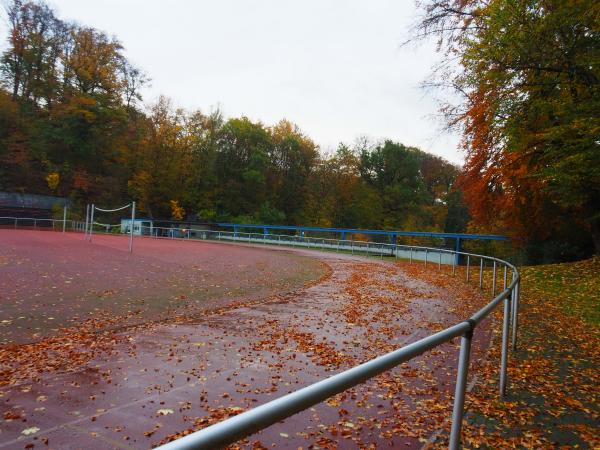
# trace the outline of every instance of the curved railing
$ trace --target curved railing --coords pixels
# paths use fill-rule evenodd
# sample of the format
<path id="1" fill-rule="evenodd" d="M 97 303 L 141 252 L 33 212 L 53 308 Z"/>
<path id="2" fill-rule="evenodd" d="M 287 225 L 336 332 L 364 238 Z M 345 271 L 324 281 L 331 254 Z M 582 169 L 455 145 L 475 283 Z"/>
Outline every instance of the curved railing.
<path id="1" fill-rule="evenodd" d="M 193 240 L 203 240 L 286 246 L 295 246 L 371 256 L 402 258 L 412 261 L 422 261 L 426 264 L 437 263 L 439 269 L 444 265 L 451 265 L 454 274 L 462 256 L 464 262 L 466 281 L 471 281 L 471 273 L 477 266 L 470 263 L 478 261 L 479 288 L 483 288 L 484 271 L 489 264 L 492 270 L 492 300 L 469 318 L 457 324 L 386 354 L 208 427 L 161 446 L 161 450 L 192 450 L 221 448 L 257 432 L 380 374 L 457 337 L 461 337 L 449 448 L 459 449 L 472 338 L 479 324 L 494 311 L 499 304 L 503 302 L 503 311 L 499 391 L 501 397 L 506 395 L 509 338 L 515 351 L 517 342 L 520 277 L 517 268 L 509 262 L 489 256 L 438 248 L 281 235 L 217 231 L 179 228 L 142 227 L 141 233 L 146 237 Z M 53 221 L 49 219 L 34 219 L 52 222 L 52 229 L 86 231 L 83 222 L 69 221 Z M 0 217 L 0 225 L 6 225 L 6 221 L 18 228 L 20 221 L 35 220 L 31 219 Z M 96 232 L 105 232 L 110 229 L 118 229 L 118 225 L 100 224 L 94 223 Z M 503 289 L 496 295 L 499 273 Z"/>

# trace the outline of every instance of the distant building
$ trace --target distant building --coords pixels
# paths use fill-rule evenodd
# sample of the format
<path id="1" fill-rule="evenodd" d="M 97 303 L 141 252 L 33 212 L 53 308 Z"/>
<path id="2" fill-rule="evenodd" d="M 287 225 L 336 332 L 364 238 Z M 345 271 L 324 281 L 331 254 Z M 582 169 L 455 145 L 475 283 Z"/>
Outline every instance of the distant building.
<path id="1" fill-rule="evenodd" d="M 133 235 L 141 236 L 144 235 L 154 235 L 154 230 L 153 223 L 152 219 L 144 218 L 135 218 L 133 221 Z M 130 219 L 121 219 L 121 232 L 126 234 L 130 233 L 132 220 Z"/>

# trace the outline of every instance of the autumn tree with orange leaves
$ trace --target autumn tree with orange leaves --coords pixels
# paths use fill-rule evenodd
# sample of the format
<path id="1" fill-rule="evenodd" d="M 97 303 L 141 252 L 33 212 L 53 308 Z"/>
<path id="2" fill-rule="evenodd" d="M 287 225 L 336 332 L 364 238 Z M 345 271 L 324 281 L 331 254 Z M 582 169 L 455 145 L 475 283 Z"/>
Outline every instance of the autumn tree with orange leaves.
<path id="1" fill-rule="evenodd" d="M 417 39 L 436 37 L 443 60 L 435 70 L 436 76 L 431 85 L 450 89 L 460 94 L 461 102 L 442 106 L 448 125 L 462 130 L 466 162 L 459 182 L 476 226 L 512 234 L 532 249 L 553 246 L 557 257 L 573 257 L 574 248 L 582 252 L 600 252 L 600 5 L 593 0 L 432 0 L 419 2 L 423 14 L 415 30 Z"/>

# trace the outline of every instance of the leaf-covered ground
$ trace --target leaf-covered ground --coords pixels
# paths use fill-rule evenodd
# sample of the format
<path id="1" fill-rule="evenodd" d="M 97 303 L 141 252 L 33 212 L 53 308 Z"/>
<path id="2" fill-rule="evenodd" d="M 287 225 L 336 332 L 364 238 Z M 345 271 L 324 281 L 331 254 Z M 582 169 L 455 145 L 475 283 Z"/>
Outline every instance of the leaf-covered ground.
<path id="1" fill-rule="evenodd" d="M 486 301 L 474 285 L 465 290 L 460 278 L 416 264 L 412 266 L 345 255 L 322 254 L 318 257 L 330 267 L 328 275 L 317 283 L 295 291 L 246 302 L 231 302 L 219 308 L 166 321 L 94 331 L 94 326 L 60 330 L 57 335 L 29 344 L 2 348 L 3 383 L 0 387 L 0 448 L 46 447 L 53 448 L 147 448 L 196 430 L 426 336 L 466 317 Z M 457 345 L 450 342 L 385 374 L 273 426 L 239 444 L 246 448 L 370 448 L 383 447 L 419 449 L 450 413 Z M 487 347 L 489 333 L 479 333 L 474 348 L 481 355 Z M 297 250 L 298 254 L 316 254 Z"/>
<path id="2" fill-rule="evenodd" d="M 58 328 L 53 334 L 22 345 L 0 346 L 0 448 L 147 448 L 186 434 L 440 330 L 469 316 L 490 298 L 490 272 L 486 272 L 484 292 L 477 289 L 476 271 L 467 287 L 463 270 L 454 277 L 449 268 L 357 258 L 329 253 L 318 256 L 328 267 L 325 277 L 303 288 L 275 295 L 223 302 L 219 308 L 191 309 L 168 320 L 131 323 L 126 316 L 105 312 L 77 327 Z M 499 322 L 484 321 L 476 332 L 471 366 L 476 388 L 468 397 L 465 441 L 468 448 L 556 448 L 593 448 L 598 446 L 598 272 L 598 259 L 567 265 L 524 268 L 519 351 L 510 358 L 510 382 L 507 402 L 497 400 Z M 248 448 L 420 448 L 436 430 L 447 428 L 451 411 L 458 341 L 454 341 L 270 428 L 236 445 Z M 220 270 L 235 279 L 246 252 L 258 251 L 250 247 L 225 246 L 234 252 L 236 267 L 223 265 Z M 39 269 L 38 260 L 24 258 L 16 269 L 0 259 L 0 263 L 17 274 L 26 272 L 27 263 Z M 12 300 L 21 298 L 21 277 L 6 280 Z M 272 276 L 255 279 L 259 291 L 281 286 Z M 206 299 L 202 292 L 192 290 L 185 302 Z M 273 252 L 274 261 L 282 261 L 286 252 Z M 443 447 L 445 436 L 442 432 L 434 445 Z M 285 269 L 277 278 L 287 279 L 293 274 Z M 8 317 L 5 330 L 19 325 Z M 31 286 L 53 289 L 34 280 Z M 167 299 L 175 298 L 169 290 L 181 287 L 169 285 Z M 316 255 L 308 251 L 294 250 L 299 255 Z M 496 332 L 490 347 L 488 337 Z M 148 287 L 140 283 L 140 293 Z"/>
<path id="3" fill-rule="evenodd" d="M 490 357 L 478 376 L 476 387 L 467 397 L 468 412 L 464 428 L 464 443 L 467 448 L 600 449 L 600 257 L 573 263 L 522 268 L 522 291 L 518 351 L 510 355 L 508 396 L 504 402 L 498 399 L 499 327 L 495 329 L 494 344 L 490 349 Z M 447 441 L 441 436 L 434 446 L 444 448 Z"/>

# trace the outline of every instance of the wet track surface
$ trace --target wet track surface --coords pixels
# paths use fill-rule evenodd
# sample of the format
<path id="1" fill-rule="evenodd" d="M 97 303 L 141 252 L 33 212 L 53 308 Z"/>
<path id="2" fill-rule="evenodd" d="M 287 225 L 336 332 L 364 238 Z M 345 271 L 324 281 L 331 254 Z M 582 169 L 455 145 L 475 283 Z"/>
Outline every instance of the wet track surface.
<path id="1" fill-rule="evenodd" d="M 4 230 L 0 229 L 0 318 L 0 344 L 26 343 L 57 334 L 60 328 L 80 325 L 85 319 L 96 319 L 95 328 L 112 325 L 112 319 L 118 316 L 120 325 L 158 320 L 197 310 L 221 306 L 240 299 L 262 298 L 272 293 L 293 289 L 319 277 L 324 271 L 316 261 L 291 254 L 269 251 L 262 248 L 193 241 L 136 238 L 134 253 L 129 255 L 127 237 L 95 235 L 91 244 L 83 240 L 83 234 Z"/>
<path id="2" fill-rule="evenodd" d="M 2 353 L 4 382 L 0 387 L 0 448 L 71 448 L 147 448 L 241 412 L 428 335 L 465 318 L 485 302 L 480 293 L 447 274 L 428 271 L 419 266 L 292 249 L 293 255 L 310 256 L 328 264 L 329 274 L 316 283 L 292 291 L 223 304 L 219 309 L 189 312 L 168 320 L 95 333 L 84 331 L 60 334 L 50 344 L 42 341 Z M 249 448 L 420 448 L 434 430 L 438 429 L 449 418 L 456 367 L 457 341 L 442 346 L 356 388 L 350 390 L 251 437 L 237 445 Z M 483 357 L 488 341 L 488 326 L 482 326 L 476 336 L 473 352 L 474 359 Z M 61 359 L 51 352 L 68 344 L 69 354 Z M 240 253 L 256 250 L 246 246 L 227 246 Z M 26 355 L 39 360 L 25 364 Z M 272 251 L 273 256 L 289 251 Z"/>

